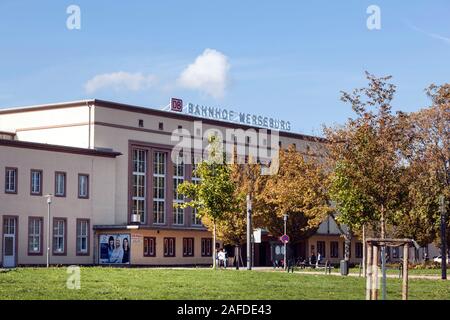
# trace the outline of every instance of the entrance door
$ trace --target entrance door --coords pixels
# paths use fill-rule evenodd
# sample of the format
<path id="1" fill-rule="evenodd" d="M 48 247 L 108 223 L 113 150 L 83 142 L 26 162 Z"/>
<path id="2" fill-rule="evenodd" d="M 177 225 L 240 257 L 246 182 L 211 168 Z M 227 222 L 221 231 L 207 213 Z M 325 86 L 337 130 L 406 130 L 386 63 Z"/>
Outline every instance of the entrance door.
<path id="1" fill-rule="evenodd" d="M 16 218 L 4 218 L 3 225 L 3 263 L 3 267 L 16 267 L 16 239 L 17 225 L 16 227 L 17 222 Z"/>

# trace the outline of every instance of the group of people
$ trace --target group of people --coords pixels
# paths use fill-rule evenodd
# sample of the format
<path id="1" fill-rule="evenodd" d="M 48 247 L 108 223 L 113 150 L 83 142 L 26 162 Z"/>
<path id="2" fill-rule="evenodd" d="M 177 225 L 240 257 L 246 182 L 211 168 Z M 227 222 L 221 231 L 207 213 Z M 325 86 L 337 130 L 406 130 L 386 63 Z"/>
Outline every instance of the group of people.
<path id="1" fill-rule="evenodd" d="M 312 252 L 308 260 L 301 258 L 300 258 L 296 261 L 294 258 L 288 259 L 287 263 L 287 267 L 294 267 L 295 264 L 299 265 L 302 267 L 308 266 L 315 267 L 322 263 L 322 256 L 320 252 L 318 252 L 317 256 Z M 284 259 L 279 259 L 281 260 L 274 260 L 273 263 L 273 267 L 276 268 L 285 268 L 285 264 Z"/>
<path id="2" fill-rule="evenodd" d="M 310 257 L 309 260 L 309 265 L 313 266 L 316 265 L 316 266 L 320 264 L 322 259 L 321 253 L 319 251 L 316 258 L 316 254 L 315 256 L 314 252 L 312 252 Z"/>
<path id="3" fill-rule="evenodd" d="M 108 262 L 113 264 L 117 263 L 122 264 L 129 263 L 130 255 L 130 250 L 129 241 L 127 237 L 123 238 L 122 243 L 120 237 L 116 237 L 116 239 L 115 240 L 113 236 L 110 236 L 108 240 Z"/>

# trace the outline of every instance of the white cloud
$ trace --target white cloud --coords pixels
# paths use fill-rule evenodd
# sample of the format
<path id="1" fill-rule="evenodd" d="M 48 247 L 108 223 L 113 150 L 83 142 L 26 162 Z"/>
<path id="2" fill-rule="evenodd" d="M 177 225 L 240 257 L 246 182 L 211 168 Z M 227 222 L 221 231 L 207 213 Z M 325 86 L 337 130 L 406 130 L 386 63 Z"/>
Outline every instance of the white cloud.
<path id="1" fill-rule="evenodd" d="M 131 73 L 120 71 L 118 72 L 108 73 L 97 75 L 92 78 L 86 82 L 85 87 L 86 92 L 90 94 L 102 89 L 107 88 L 112 88 L 115 90 L 124 90 L 137 91 L 141 90 L 146 89 L 154 85 L 156 81 L 156 76 L 149 74 L 150 75 L 145 75 L 141 73 Z"/>
<path id="2" fill-rule="evenodd" d="M 178 84 L 185 88 L 197 90 L 212 96 L 215 98 L 222 98 L 225 94 L 228 83 L 230 65 L 228 61 L 228 57 L 219 51 L 212 49 L 207 49 L 195 59 L 194 63 L 190 64 L 180 75 L 178 79 Z"/>

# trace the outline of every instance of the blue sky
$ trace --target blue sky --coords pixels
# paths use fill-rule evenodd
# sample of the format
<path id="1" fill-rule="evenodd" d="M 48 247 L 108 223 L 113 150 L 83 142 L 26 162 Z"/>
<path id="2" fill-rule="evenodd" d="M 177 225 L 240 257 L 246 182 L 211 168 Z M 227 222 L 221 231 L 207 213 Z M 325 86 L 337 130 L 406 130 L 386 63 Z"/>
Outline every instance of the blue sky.
<path id="1" fill-rule="evenodd" d="M 343 123 L 351 114 L 350 108 L 339 101 L 340 91 L 364 85 L 364 70 L 380 76 L 390 74 L 398 88 L 395 107 L 407 111 L 414 111 L 429 103 L 422 90 L 431 83 L 448 83 L 450 72 L 450 2 L 446 0 L 414 1 L 347 0 L 343 1 L 170 1 L 36 1 L 0 0 L 0 107 L 5 107 L 93 98 L 104 99 L 157 108 L 167 105 L 170 97 L 180 97 L 187 101 L 291 120 L 292 131 L 319 135 L 322 124 Z M 198 73 L 189 73 L 184 82 L 180 80 L 187 68 L 204 55 L 206 48 L 215 54 L 211 72 L 218 74 L 219 87 L 209 88 L 204 79 L 195 86 L 188 86 L 191 79 L 195 84 Z M 67 7 L 73 3 L 81 8 L 81 30 L 70 30 L 66 27 Z M 381 30 L 368 30 L 366 8 L 373 4 L 381 8 Z M 117 83 L 111 82 L 111 74 L 115 77 L 128 76 Z M 226 68 L 215 68 L 216 61 L 225 63 Z M 133 86 L 125 82 L 131 76 L 137 83 Z"/>

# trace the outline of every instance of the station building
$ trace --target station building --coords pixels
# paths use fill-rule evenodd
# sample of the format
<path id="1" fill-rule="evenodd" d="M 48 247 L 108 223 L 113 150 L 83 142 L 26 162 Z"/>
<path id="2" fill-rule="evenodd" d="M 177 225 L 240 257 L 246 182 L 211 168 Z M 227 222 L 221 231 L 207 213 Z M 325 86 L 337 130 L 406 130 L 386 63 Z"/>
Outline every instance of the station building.
<path id="1" fill-rule="evenodd" d="M 259 129 L 252 125 L 215 120 L 179 112 L 166 111 L 100 100 L 88 100 L 5 109 L 0 110 L 0 185 L 1 265 L 7 267 L 22 265 L 45 265 L 48 247 L 50 264 L 116 264 L 168 266 L 177 265 L 207 265 L 211 263 L 212 247 L 212 236 L 191 209 L 174 209 L 173 203 L 182 201 L 176 191 L 176 186 L 183 181 L 199 181 L 193 174 L 193 164 L 172 161 L 171 153 L 177 142 L 173 140 L 173 132 L 186 129 L 192 139 L 197 135 L 204 139 L 196 124 L 201 121 L 203 131 L 212 130 L 223 132 L 228 129 Z M 307 256 L 312 252 L 324 251 L 322 255 L 339 261 L 343 256 L 344 241 L 328 219 L 321 226 L 316 235 L 297 245 L 296 254 Z M 324 148 L 322 139 L 292 132 L 278 131 L 279 146 L 294 145 L 299 152 L 320 154 Z M 261 243 L 255 244 L 255 265 L 271 265 L 280 243 L 277 236 L 264 233 Z M 356 261 L 362 257 L 361 244 L 353 243 L 352 256 Z M 258 144 L 249 136 L 244 143 L 246 147 Z"/>

